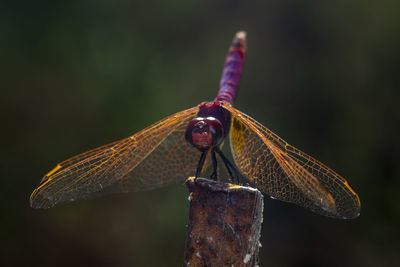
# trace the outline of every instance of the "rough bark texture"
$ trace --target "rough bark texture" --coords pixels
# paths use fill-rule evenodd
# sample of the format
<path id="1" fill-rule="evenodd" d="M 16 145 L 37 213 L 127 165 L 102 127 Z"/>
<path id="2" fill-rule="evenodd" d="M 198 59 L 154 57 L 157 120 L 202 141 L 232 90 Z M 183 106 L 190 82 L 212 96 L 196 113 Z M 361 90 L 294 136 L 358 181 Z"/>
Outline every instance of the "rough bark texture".
<path id="1" fill-rule="evenodd" d="M 258 259 L 259 240 L 261 228 L 263 208 L 263 197 L 260 191 L 250 187 L 241 186 L 213 181 L 201 178 L 189 178 L 186 183 L 190 193 L 190 205 L 189 222 L 187 232 L 186 248 L 184 254 L 184 266 L 256 266 Z"/>

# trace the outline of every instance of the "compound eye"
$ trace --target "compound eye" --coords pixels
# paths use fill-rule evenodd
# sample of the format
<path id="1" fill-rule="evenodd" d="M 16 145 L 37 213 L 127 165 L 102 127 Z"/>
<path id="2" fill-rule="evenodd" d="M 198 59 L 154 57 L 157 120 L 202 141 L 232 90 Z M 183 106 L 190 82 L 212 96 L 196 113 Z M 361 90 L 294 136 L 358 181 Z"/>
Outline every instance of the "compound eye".
<path id="1" fill-rule="evenodd" d="M 202 152 L 207 151 L 210 147 L 219 145 L 223 139 L 223 128 L 221 122 L 213 117 L 209 117 L 205 118 L 201 117 L 197 117 L 190 121 L 186 129 L 185 137 L 187 141 Z"/>
<path id="2" fill-rule="evenodd" d="M 223 126 L 221 122 L 217 119 L 213 117 L 207 117 L 204 121 L 206 122 L 209 127 L 210 130 L 209 130 L 212 136 L 212 144 L 213 146 L 217 146 L 221 144 L 223 140 L 224 136 Z"/>

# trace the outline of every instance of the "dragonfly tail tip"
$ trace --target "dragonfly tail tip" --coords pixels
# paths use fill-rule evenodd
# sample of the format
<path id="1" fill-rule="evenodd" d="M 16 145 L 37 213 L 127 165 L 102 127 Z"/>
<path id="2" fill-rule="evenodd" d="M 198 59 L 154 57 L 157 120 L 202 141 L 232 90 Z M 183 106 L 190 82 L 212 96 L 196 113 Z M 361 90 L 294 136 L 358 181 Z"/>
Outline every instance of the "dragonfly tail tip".
<path id="1" fill-rule="evenodd" d="M 236 38 L 242 39 L 246 39 L 246 31 L 238 31 L 236 34 Z"/>

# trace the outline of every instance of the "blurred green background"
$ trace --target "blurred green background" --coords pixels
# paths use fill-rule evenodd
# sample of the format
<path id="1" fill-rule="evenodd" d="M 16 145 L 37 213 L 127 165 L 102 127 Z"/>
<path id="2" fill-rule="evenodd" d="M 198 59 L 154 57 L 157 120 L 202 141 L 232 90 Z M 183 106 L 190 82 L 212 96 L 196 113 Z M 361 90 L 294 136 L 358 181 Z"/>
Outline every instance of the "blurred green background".
<path id="1" fill-rule="evenodd" d="M 347 178 L 360 196 L 362 205 L 361 216 L 355 220 L 342 221 L 319 216 L 295 206 L 266 198 L 260 254 L 260 266 L 397 266 L 400 262 L 399 113 L 398 109 L 400 78 L 398 67 L 400 60 L 400 5 L 398 1 L 295 1 L 291 0 L 271 1 L 126 1 L 4 1 L 0 2 L 1 148 L 0 163 L 2 183 L 0 189 L 0 253 L 2 266 L 182 266 L 189 201 L 186 188 L 181 184 L 153 191 L 109 196 L 103 198 L 78 202 L 47 210 L 34 210 L 29 207 L 28 197 L 43 175 L 64 159 L 89 149 L 130 135 L 168 115 L 215 97 L 227 50 L 235 31 L 246 30 L 248 34 L 248 54 L 236 107 L 253 117 L 293 145 L 317 158 Z"/>

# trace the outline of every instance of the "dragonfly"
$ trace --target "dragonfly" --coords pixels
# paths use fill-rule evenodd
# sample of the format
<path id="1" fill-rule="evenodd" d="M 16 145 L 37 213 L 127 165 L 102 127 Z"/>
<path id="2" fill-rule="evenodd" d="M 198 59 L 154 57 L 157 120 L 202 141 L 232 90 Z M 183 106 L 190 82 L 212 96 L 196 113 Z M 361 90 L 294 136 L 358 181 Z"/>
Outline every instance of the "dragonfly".
<path id="1" fill-rule="evenodd" d="M 359 217 L 360 207 L 360 198 L 344 178 L 319 161 L 289 144 L 254 119 L 233 107 L 242 73 L 246 50 L 246 33 L 241 31 L 236 33 L 228 51 L 217 96 L 212 102 L 204 102 L 194 107 L 173 114 L 129 137 L 91 150 L 68 159 L 60 163 L 43 177 L 39 185 L 30 196 L 30 205 L 34 208 L 48 208 L 80 199 L 115 192 L 127 192 L 153 189 L 184 180 L 190 176 L 200 177 L 208 169 L 212 170 L 210 178 L 218 180 L 218 156 L 225 167 L 234 183 L 239 183 L 239 177 L 243 177 L 252 185 L 272 198 L 295 204 L 319 214 L 335 218 L 348 219 Z M 229 139 L 230 149 L 234 164 L 220 150 L 225 137 Z"/>

